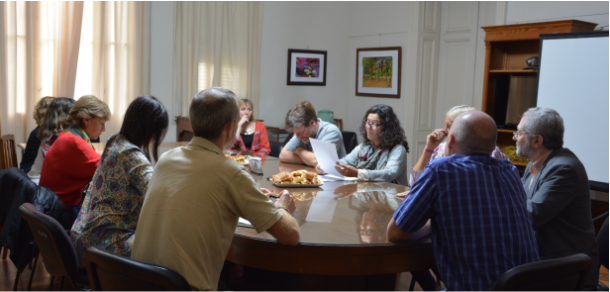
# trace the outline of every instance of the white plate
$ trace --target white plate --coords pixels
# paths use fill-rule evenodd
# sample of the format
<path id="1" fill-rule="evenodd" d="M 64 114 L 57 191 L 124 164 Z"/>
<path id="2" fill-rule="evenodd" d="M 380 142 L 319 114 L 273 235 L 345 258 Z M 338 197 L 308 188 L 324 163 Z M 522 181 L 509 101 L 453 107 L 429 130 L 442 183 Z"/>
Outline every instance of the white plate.
<path id="1" fill-rule="evenodd" d="M 278 187 L 285 188 L 309 188 L 316 187 L 320 187 L 324 184 L 313 185 L 315 184 L 285 184 L 287 183 L 282 184 L 278 184 L 274 182 L 272 182 L 272 184 Z"/>

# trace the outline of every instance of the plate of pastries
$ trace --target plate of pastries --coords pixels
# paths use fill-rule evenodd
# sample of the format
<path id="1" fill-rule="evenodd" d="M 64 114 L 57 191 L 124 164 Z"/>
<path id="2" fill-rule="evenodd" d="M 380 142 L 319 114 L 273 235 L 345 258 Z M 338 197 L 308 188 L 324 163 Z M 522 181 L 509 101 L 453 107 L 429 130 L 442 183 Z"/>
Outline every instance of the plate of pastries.
<path id="1" fill-rule="evenodd" d="M 249 163 L 247 157 L 243 155 L 231 156 L 233 155 L 224 155 L 227 157 L 241 164 L 245 165 Z"/>
<path id="2" fill-rule="evenodd" d="M 324 184 L 318 177 L 317 173 L 305 170 L 296 170 L 298 171 L 286 172 L 282 172 L 275 175 L 271 178 L 275 186 L 282 187 L 299 187 L 303 188 L 310 187 L 318 187 Z"/>

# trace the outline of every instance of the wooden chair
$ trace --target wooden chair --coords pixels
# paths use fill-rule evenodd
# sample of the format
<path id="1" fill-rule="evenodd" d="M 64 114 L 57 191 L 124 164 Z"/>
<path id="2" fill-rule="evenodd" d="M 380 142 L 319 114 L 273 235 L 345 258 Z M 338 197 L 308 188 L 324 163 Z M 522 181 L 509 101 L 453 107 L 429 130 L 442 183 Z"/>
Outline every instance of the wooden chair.
<path id="1" fill-rule="evenodd" d="M 280 134 L 280 128 L 276 127 L 268 126 L 266 126 L 266 129 L 269 130 L 270 130 L 270 129 L 275 131 L 277 136 L 276 138 L 276 142 L 279 142 Z"/>
<path id="2" fill-rule="evenodd" d="M 0 145 L 0 170 L 7 169 L 13 167 L 18 167 L 16 149 L 15 139 L 13 134 L 8 134 L 1 137 L 2 142 Z"/>
<path id="3" fill-rule="evenodd" d="M 63 290 L 63 283 L 66 276 L 72 283 L 73 287 L 80 291 L 89 291 L 89 282 L 87 276 L 86 270 L 79 269 L 78 259 L 75 248 L 67 232 L 63 228 L 59 222 L 52 217 L 41 212 L 33 205 L 29 203 L 25 203 L 18 208 L 22 217 L 28 224 L 34 238 L 36 245 L 43 257 L 46 270 L 51 276 L 51 281 L 48 291 L 52 290 L 55 277 L 61 277 L 59 291 Z M 13 290 L 17 289 L 18 280 L 16 279 Z"/>
<path id="4" fill-rule="evenodd" d="M 339 131 L 343 131 L 342 120 L 343 119 L 334 119 L 334 124 L 341 130 Z"/>
<path id="5" fill-rule="evenodd" d="M 176 117 L 177 137 L 177 141 L 180 142 L 187 142 L 191 140 L 193 136 L 194 132 L 190 123 L 189 119 L 185 117 Z"/>

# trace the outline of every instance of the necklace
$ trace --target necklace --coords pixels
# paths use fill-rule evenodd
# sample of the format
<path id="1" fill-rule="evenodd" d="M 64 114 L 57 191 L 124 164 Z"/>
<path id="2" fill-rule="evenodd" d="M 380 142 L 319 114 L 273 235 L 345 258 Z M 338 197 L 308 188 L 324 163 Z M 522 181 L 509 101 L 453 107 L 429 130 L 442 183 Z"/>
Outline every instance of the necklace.
<path id="1" fill-rule="evenodd" d="M 252 127 L 249 125 L 246 129 L 243 134 L 246 135 L 252 135 L 254 132 L 254 127 Z"/>

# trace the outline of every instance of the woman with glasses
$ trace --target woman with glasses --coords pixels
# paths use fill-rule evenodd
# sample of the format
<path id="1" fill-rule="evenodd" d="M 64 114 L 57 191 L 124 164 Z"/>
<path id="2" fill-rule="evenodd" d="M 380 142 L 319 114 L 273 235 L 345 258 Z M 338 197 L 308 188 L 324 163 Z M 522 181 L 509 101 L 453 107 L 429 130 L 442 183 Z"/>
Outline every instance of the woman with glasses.
<path id="1" fill-rule="evenodd" d="M 390 106 L 384 105 L 375 105 L 365 113 L 360 129 L 364 142 L 353 149 L 353 151 L 343 158 L 339 160 L 336 167 L 337 171 L 343 175 L 349 177 L 356 177 L 360 180 L 373 181 L 384 181 L 406 186 L 408 182 L 407 171 L 407 154 L 409 149 L 404 132 L 397 117 Z M 317 164 L 316 169 L 319 173 L 323 174 L 324 172 Z"/>
<path id="2" fill-rule="evenodd" d="M 445 148 L 446 142 L 443 141 L 449 132 L 454 120 L 462 113 L 467 111 L 476 110 L 474 107 L 463 105 L 452 107 L 447 113 L 445 121 L 445 129 L 437 129 L 427 136 L 426 145 L 416 165 L 410 169 L 410 173 L 409 184 L 412 186 L 421 174 L 428 163 L 437 158 L 445 156 Z M 498 147 L 496 146 L 491 156 L 497 159 L 503 159 L 508 160 L 508 157 L 502 153 Z M 408 193 L 400 193 L 396 196 L 404 196 Z"/>

